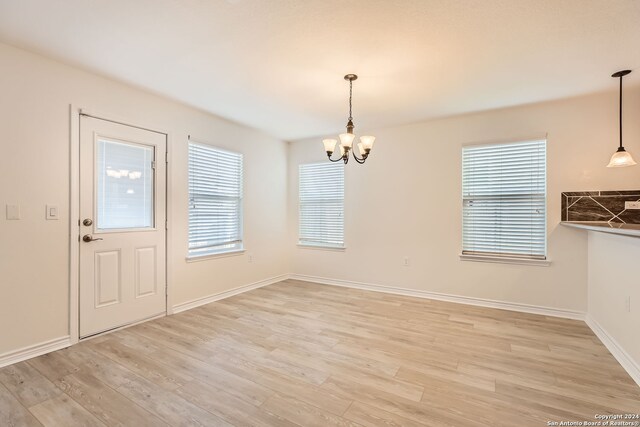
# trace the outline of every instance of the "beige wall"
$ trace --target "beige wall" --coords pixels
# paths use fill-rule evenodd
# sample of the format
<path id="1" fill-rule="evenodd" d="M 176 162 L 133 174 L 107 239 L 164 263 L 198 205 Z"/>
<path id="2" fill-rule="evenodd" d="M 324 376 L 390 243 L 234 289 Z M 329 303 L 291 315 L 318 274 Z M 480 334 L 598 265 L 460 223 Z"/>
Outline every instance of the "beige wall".
<path id="1" fill-rule="evenodd" d="M 600 327 L 625 351 L 635 364 L 636 375 L 640 374 L 640 277 L 638 273 L 637 263 L 640 259 L 640 238 L 612 235 L 594 232 L 588 232 L 588 258 L 589 262 L 588 291 L 589 300 L 588 309 L 588 316 L 597 322 Z M 627 298 L 630 298 L 630 312 L 627 306 Z M 639 376 L 636 381 L 640 380 Z"/>
<path id="2" fill-rule="evenodd" d="M 587 311 L 587 233 L 559 226 L 560 191 L 604 189 L 637 189 L 640 184 L 640 167 L 614 170 L 604 167 L 617 142 L 617 96 L 615 92 L 463 116 L 391 128 L 366 130 L 378 137 L 371 159 L 363 166 L 348 164 L 346 171 L 346 252 L 296 249 L 297 221 L 297 164 L 325 159 L 319 137 L 287 144 L 263 134 L 151 94 L 0 43 L 0 148 L 0 326 L 0 354 L 68 334 L 69 190 L 69 103 L 128 121 L 170 132 L 171 243 L 170 288 L 173 305 L 179 304 L 289 272 L 311 276 L 331 278 L 578 311 Z M 508 140 L 539 136 L 548 133 L 548 220 L 550 268 L 459 261 L 461 236 L 460 159 L 462 143 Z M 186 147 L 187 135 L 245 154 L 245 246 L 255 261 L 249 264 L 247 255 L 187 263 L 187 204 Z M 591 280 L 589 309 L 614 331 L 625 324 L 607 316 L 599 304 L 605 266 L 596 262 Z M 626 146 L 640 158 L 640 121 L 626 120 Z M 626 92 L 626 117 L 640 117 L 640 89 L 636 86 Z M 6 221 L 3 208 L 8 204 L 21 204 L 22 220 Z M 60 206 L 60 221 L 45 221 L 44 208 L 47 203 Z M 616 288 L 607 295 L 617 304 L 628 288 Z M 403 257 L 410 256 L 410 267 L 401 266 Z M 638 355 L 637 343 L 631 344 L 629 352 Z"/>
<path id="3" fill-rule="evenodd" d="M 378 138 L 370 159 L 365 165 L 347 164 L 345 178 L 345 211 L 346 252 L 292 248 L 292 272 L 296 274 L 427 291 L 584 312 L 587 307 L 587 249 L 585 232 L 557 226 L 560 219 L 560 195 L 562 191 L 633 189 L 640 187 L 640 168 L 610 169 L 605 167 L 617 144 L 617 92 L 608 93 L 461 116 L 392 128 L 376 129 L 356 129 L 357 134 L 371 133 Z M 460 261 L 458 255 L 461 251 L 461 146 L 466 143 L 515 140 L 548 134 L 548 254 L 552 266 L 544 267 Z M 290 144 L 289 159 L 289 207 L 291 248 L 295 245 L 297 233 L 297 165 L 306 162 L 323 161 L 326 157 L 319 137 Z M 640 120 L 626 120 L 626 146 L 640 157 Z M 626 118 L 640 117 L 640 91 L 637 86 L 625 94 Z M 406 255 L 410 258 L 410 267 L 404 267 L 401 262 Z"/>
<path id="4" fill-rule="evenodd" d="M 117 117 L 131 123 L 167 131 L 170 135 L 171 172 L 169 182 L 173 202 L 169 209 L 171 224 L 170 293 L 174 305 L 286 273 L 288 268 L 284 236 L 286 232 L 286 143 L 258 132 L 140 90 L 44 58 L 6 45 L 0 44 L 0 221 L 0 354 L 68 335 L 69 293 L 69 104 Z M 245 247 L 254 259 L 250 264 L 246 255 L 186 264 L 187 244 L 187 138 L 189 134 L 203 141 L 244 153 L 245 187 Z M 21 204 L 22 220 L 6 221 L 5 204 Z M 60 220 L 45 221 L 46 203 L 59 205 Z"/>

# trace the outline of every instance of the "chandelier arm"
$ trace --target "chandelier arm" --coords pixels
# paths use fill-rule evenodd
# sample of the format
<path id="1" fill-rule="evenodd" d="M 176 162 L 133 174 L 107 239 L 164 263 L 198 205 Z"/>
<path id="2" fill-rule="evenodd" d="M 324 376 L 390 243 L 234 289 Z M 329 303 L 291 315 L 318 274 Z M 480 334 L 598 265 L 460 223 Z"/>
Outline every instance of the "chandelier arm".
<path id="1" fill-rule="evenodd" d="M 364 164 L 366 160 L 366 158 L 359 159 L 355 154 L 353 156 L 356 162 L 360 164 Z"/>
<path id="2" fill-rule="evenodd" d="M 339 157 L 339 158 L 334 160 L 331 156 L 333 153 L 329 154 L 330 153 L 327 153 L 328 159 L 332 162 L 337 162 L 343 159 L 343 156 Z"/>
<path id="3" fill-rule="evenodd" d="M 352 150 L 352 153 L 355 160 L 360 164 L 366 163 L 365 162 L 368 156 L 362 156 L 364 157 L 360 158 L 355 154 L 355 150 Z"/>

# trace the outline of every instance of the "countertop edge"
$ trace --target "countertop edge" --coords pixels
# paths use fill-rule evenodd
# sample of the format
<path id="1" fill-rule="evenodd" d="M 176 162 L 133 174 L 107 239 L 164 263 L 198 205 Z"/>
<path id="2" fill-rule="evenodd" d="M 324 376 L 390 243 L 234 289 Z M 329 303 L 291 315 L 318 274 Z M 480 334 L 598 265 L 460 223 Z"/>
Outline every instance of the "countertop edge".
<path id="1" fill-rule="evenodd" d="M 616 228 L 612 228 L 607 226 L 594 224 L 595 225 L 588 225 L 580 223 L 576 223 L 563 221 L 560 224 L 568 227 L 606 233 L 613 234 L 635 237 L 640 237 L 640 230 L 633 230 Z"/>

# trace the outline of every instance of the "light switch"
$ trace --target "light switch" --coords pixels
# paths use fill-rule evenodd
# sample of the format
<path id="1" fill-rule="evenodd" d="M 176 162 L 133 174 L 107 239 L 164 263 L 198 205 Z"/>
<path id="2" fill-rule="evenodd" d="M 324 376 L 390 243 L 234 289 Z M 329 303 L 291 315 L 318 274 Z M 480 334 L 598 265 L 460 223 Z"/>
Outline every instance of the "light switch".
<path id="1" fill-rule="evenodd" d="M 58 220 L 59 214 L 57 205 L 46 205 L 46 219 L 49 220 Z"/>
<path id="2" fill-rule="evenodd" d="M 20 218 L 20 206 L 18 205 L 8 205 L 10 204 L 6 205 L 6 219 L 9 220 L 19 220 Z"/>

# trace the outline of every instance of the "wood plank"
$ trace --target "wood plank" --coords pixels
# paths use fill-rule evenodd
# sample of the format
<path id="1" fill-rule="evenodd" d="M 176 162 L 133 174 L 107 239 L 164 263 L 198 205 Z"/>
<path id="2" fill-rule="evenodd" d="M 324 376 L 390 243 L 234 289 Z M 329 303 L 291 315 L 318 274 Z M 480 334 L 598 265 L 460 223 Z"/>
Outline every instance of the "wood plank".
<path id="1" fill-rule="evenodd" d="M 405 418 L 397 414 L 391 413 L 375 407 L 358 402 L 354 402 L 343 416 L 345 418 L 358 423 L 364 426 L 373 427 L 377 427 L 382 425 L 387 426 L 420 427 L 428 425 Z"/>
<path id="2" fill-rule="evenodd" d="M 236 426 L 249 426 L 263 427 L 270 426 L 297 427 L 297 425 L 283 418 L 270 413 L 238 397 L 210 384 L 198 381 L 193 381 L 176 390 L 177 394 Z"/>
<path id="3" fill-rule="evenodd" d="M 55 384 L 56 381 L 67 375 L 77 372 L 80 368 L 69 359 L 68 354 L 76 350 L 74 349 L 67 348 L 62 350 L 46 354 L 42 356 L 31 359 L 27 362 L 28 364 L 36 369 L 50 381 Z"/>
<path id="4" fill-rule="evenodd" d="M 107 386 L 92 375 L 82 372 L 65 376 L 58 385 L 72 398 L 106 425 L 113 426 L 166 426 L 167 424 L 159 418 L 137 405 L 115 390 Z"/>
<path id="5" fill-rule="evenodd" d="M 38 371 L 26 362 L 20 362 L 0 369 L 0 380 L 5 386 L 25 407 L 29 407 L 41 402 L 57 396 L 62 392 L 59 389 Z"/>
<path id="6" fill-rule="evenodd" d="M 69 358 L 81 369 L 77 372 L 91 375 L 103 383 L 110 386 L 114 389 L 135 379 L 136 374 L 117 363 L 83 343 L 73 353 L 69 354 Z"/>
<path id="7" fill-rule="evenodd" d="M 255 405 L 260 405 L 275 392 L 253 381 L 249 380 L 223 369 L 217 364 L 209 364 L 193 358 L 189 356 L 170 349 L 162 349 L 150 356 L 163 361 L 171 366 L 183 366 L 191 372 L 200 381 L 211 384 L 223 389 L 228 393 Z"/>
<path id="8" fill-rule="evenodd" d="M 117 391 L 173 426 L 212 426 L 231 427 L 232 425 L 221 418 L 201 408 L 176 394 L 164 389 L 141 377 L 140 377 L 117 388 Z"/>
<path id="9" fill-rule="evenodd" d="M 318 407 L 319 408 L 337 415 L 342 415 L 352 402 L 350 399 L 335 395 L 319 387 L 297 379 L 269 370 L 243 369 L 247 367 L 232 366 L 226 365 L 225 369 L 234 371 L 240 375 L 244 375 L 269 388 L 284 396 L 290 396 L 295 397 L 299 400 Z"/>
<path id="10" fill-rule="evenodd" d="M 459 383 L 469 387 L 473 387 L 482 390 L 491 392 L 495 391 L 495 379 L 469 375 L 462 372 L 457 371 L 434 368 L 423 367 L 420 372 L 402 367 L 396 375 L 397 378 L 421 384 L 425 387 L 427 387 L 433 377 L 434 378 Z"/>
<path id="11" fill-rule="evenodd" d="M 4 385 L 0 384 L 0 425 L 8 427 L 23 427 L 42 426 L 42 424 L 26 409 Z"/>
<path id="12" fill-rule="evenodd" d="M 71 398 L 65 394 L 61 394 L 56 397 L 40 403 L 28 409 L 44 426 L 56 427 L 60 426 L 71 427 L 93 427 L 106 426 L 100 421 Z"/>
<path id="13" fill-rule="evenodd" d="M 266 401 L 260 408 L 286 419 L 301 426 L 310 427 L 326 427 L 330 426 L 343 427 L 357 427 L 361 425 L 341 417 L 330 413 L 310 404 L 298 400 L 290 396 L 276 395 Z"/>
<path id="14" fill-rule="evenodd" d="M 482 414 L 471 414 L 467 416 L 451 411 L 448 406 L 430 406 L 409 400 L 388 392 L 379 390 L 372 387 L 336 377 L 330 377 L 321 387 L 340 396 L 344 396 L 366 404 L 417 422 L 440 426 L 461 427 L 471 426 L 477 427 L 489 425 L 483 421 Z"/>
<path id="15" fill-rule="evenodd" d="M 85 359 L 85 364 L 82 372 L 90 372 L 102 382 L 133 402 L 164 421 L 172 425 L 197 425 L 228 426 L 229 424 L 212 414 L 202 409 L 155 383 L 127 369 L 119 363 L 100 354 L 93 349 L 86 350 L 93 355 L 90 359 Z"/>
<path id="16" fill-rule="evenodd" d="M 581 418 L 584 413 L 592 412 L 593 413 L 610 414 L 616 412 L 605 405 L 595 402 L 589 402 L 576 398 L 557 393 L 552 390 L 546 391 L 507 382 L 497 381 L 496 390 L 497 394 L 507 401 L 523 403 L 524 402 L 532 406 L 539 406 L 543 408 L 547 411 L 565 419 L 577 420 Z"/>
<path id="17" fill-rule="evenodd" d="M 120 343 L 115 338 L 96 344 L 93 348 L 102 354 L 135 373 L 157 384 L 162 387 L 170 390 L 175 389 L 188 382 L 195 379 L 178 366 L 169 367 Z"/>
<path id="18" fill-rule="evenodd" d="M 480 421 L 485 425 L 500 427 L 511 427 L 515 425 L 545 425 L 548 420 L 556 418 L 556 414 L 546 408 L 519 401 L 506 401 L 495 393 L 478 391 L 475 387 L 468 387 L 463 384 L 442 379 L 430 378 L 429 382 L 428 391 L 423 394 L 422 402 L 430 408 L 441 408 L 446 409 L 450 412 L 465 416 L 472 415 L 475 421 Z"/>

